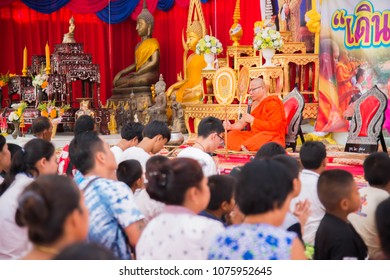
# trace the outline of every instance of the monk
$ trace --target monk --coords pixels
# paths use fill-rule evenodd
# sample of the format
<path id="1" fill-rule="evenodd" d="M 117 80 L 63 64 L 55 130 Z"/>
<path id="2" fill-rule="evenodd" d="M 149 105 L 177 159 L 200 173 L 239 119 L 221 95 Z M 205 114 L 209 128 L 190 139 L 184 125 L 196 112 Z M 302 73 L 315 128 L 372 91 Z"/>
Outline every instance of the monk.
<path id="1" fill-rule="evenodd" d="M 277 96 L 267 96 L 266 88 L 263 79 L 257 78 L 251 81 L 249 90 L 249 94 L 253 101 L 250 114 L 244 113 L 241 119 L 233 124 L 228 121 L 224 121 L 224 125 L 225 129 L 230 130 L 227 135 L 228 141 L 227 140 L 228 149 L 240 151 L 257 151 L 263 144 L 273 141 L 285 146 L 285 138 L 287 123 L 283 103 Z M 251 124 L 251 131 L 239 131 L 248 125 L 247 124 Z"/>

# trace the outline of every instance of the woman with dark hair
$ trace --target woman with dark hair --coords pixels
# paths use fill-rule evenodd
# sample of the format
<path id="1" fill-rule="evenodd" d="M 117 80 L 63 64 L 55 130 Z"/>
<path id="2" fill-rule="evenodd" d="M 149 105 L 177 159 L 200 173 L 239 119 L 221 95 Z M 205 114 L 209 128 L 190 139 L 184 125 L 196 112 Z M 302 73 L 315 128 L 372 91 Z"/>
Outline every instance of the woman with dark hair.
<path id="1" fill-rule="evenodd" d="M 147 186 L 147 190 L 151 198 L 162 202 L 167 205 L 162 213 L 150 221 L 143 232 L 136 248 L 137 259 L 206 259 L 209 246 L 213 238 L 224 229 L 221 223 L 198 215 L 197 214 L 206 208 L 210 199 L 210 193 L 207 183 L 207 179 L 203 174 L 202 168 L 196 160 L 187 158 L 176 158 L 165 163 L 158 169 L 148 174 L 149 178 Z"/>
<path id="2" fill-rule="evenodd" d="M 16 222 L 19 226 L 27 228 L 29 240 L 33 243 L 33 249 L 22 259 L 51 259 L 66 247 L 72 244 L 86 239 L 88 232 L 88 210 L 84 203 L 84 198 L 74 181 L 68 177 L 57 175 L 44 175 L 39 177 L 29 185 L 25 189 L 18 199 L 18 206 L 15 217 Z"/>
<path id="3" fill-rule="evenodd" d="M 254 259 L 261 260 L 284 259 L 305 259 L 304 250 L 303 245 L 297 237 L 296 233 L 286 231 L 280 227 L 285 219 L 286 214 L 289 209 L 292 193 L 292 187 L 293 181 L 286 167 L 280 163 L 269 159 L 265 159 L 260 161 L 254 161 L 247 164 L 243 167 L 238 179 L 238 187 L 236 190 L 235 200 L 243 214 L 246 215 L 242 224 L 232 226 L 228 227 L 224 233 L 220 234 L 210 248 L 208 258 L 211 259 L 222 259 L 249 260 Z"/>
<path id="4" fill-rule="evenodd" d="M 0 183 L 2 183 L 4 179 L 4 177 L 9 171 L 11 163 L 11 156 L 10 152 L 8 148 L 8 145 L 4 136 L 2 135 L 0 135 Z M 1 191 L 0 194 L 1 196 Z"/>
<path id="5" fill-rule="evenodd" d="M 47 141 L 40 139 L 33 139 L 25 144 L 24 148 L 16 153 L 12 160 L 10 171 L 6 176 L 4 181 L 0 186 L 0 193 L 3 193 L 0 198 L 0 226 L 1 230 L 0 239 L 0 259 L 12 259 L 19 258 L 28 250 L 29 246 L 26 229 L 21 228 L 15 224 L 15 214 L 17 207 L 17 200 L 19 196 L 28 185 L 38 176 L 44 174 L 57 174 L 57 163 L 54 145 Z"/>

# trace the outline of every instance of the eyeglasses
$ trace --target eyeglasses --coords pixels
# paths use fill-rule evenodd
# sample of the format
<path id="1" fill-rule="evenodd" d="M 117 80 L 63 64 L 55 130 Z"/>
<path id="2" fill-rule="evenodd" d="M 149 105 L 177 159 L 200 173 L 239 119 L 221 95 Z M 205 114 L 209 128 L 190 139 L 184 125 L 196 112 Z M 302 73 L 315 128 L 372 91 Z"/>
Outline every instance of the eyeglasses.
<path id="1" fill-rule="evenodd" d="M 220 139 L 221 140 L 221 144 L 225 143 L 224 142 L 224 138 L 218 134 L 216 134 Z"/>
<path id="2" fill-rule="evenodd" d="M 255 88 L 251 88 L 247 91 L 249 92 L 252 92 L 260 88 L 263 88 L 265 86 L 260 86 Z"/>

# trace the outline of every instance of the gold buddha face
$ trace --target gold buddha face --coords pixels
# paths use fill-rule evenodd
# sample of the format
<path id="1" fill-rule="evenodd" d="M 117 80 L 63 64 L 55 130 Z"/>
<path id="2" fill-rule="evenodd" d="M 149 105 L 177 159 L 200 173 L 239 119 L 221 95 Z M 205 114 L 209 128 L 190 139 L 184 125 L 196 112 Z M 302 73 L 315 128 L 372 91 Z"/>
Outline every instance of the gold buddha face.
<path id="1" fill-rule="evenodd" d="M 136 30 L 138 33 L 140 37 L 146 36 L 149 35 L 149 27 L 150 27 L 148 23 L 143 19 L 142 18 L 138 18 L 137 21 Z"/>
<path id="2" fill-rule="evenodd" d="M 196 33 L 192 32 L 187 32 L 187 39 L 186 43 L 189 50 L 195 51 L 196 50 L 196 46 L 200 38 Z"/>

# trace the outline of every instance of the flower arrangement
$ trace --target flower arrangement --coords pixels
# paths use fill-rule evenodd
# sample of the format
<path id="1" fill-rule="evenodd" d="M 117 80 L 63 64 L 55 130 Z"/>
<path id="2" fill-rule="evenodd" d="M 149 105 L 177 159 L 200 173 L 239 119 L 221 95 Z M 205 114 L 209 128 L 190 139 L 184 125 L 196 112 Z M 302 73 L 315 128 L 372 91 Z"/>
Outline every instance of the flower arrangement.
<path id="1" fill-rule="evenodd" d="M 9 72 L 8 72 L 5 74 L 0 73 L 0 88 L 6 86 L 8 84 L 9 80 L 9 78 L 14 76 L 17 74 L 9 74 Z"/>
<path id="2" fill-rule="evenodd" d="M 48 75 L 46 74 L 39 74 L 34 77 L 33 76 L 32 84 L 35 88 L 40 87 L 44 91 L 46 90 L 48 83 Z"/>
<path id="3" fill-rule="evenodd" d="M 11 107 L 15 110 L 13 111 L 12 111 L 8 117 L 8 120 L 11 122 L 21 122 L 21 121 L 23 118 L 23 113 L 27 106 L 27 103 L 23 101 L 17 104 L 12 104 Z"/>
<path id="4" fill-rule="evenodd" d="M 52 120 L 57 118 L 59 119 L 58 121 L 60 122 L 63 115 L 65 111 L 66 111 L 71 108 L 70 107 L 69 105 L 63 105 L 60 107 L 55 106 L 55 100 L 51 101 L 47 101 L 49 102 L 39 104 L 37 108 L 40 110 L 41 116 L 47 117 Z"/>
<path id="5" fill-rule="evenodd" d="M 211 53 L 216 54 L 220 54 L 223 50 L 223 48 L 221 42 L 216 38 L 214 36 L 206 35 L 205 37 L 199 40 L 196 46 L 196 53 L 199 54 L 207 54 Z"/>
<path id="6" fill-rule="evenodd" d="M 283 47 L 283 40 L 280 33 L 278 31 L 271 29 L 268 28 L 266 29 L 259 30 L 261 31 L 255 35 L 254 41 L 253 43 L 254 49 L 259 50 L 267 48 L 279 50 Z"/>

